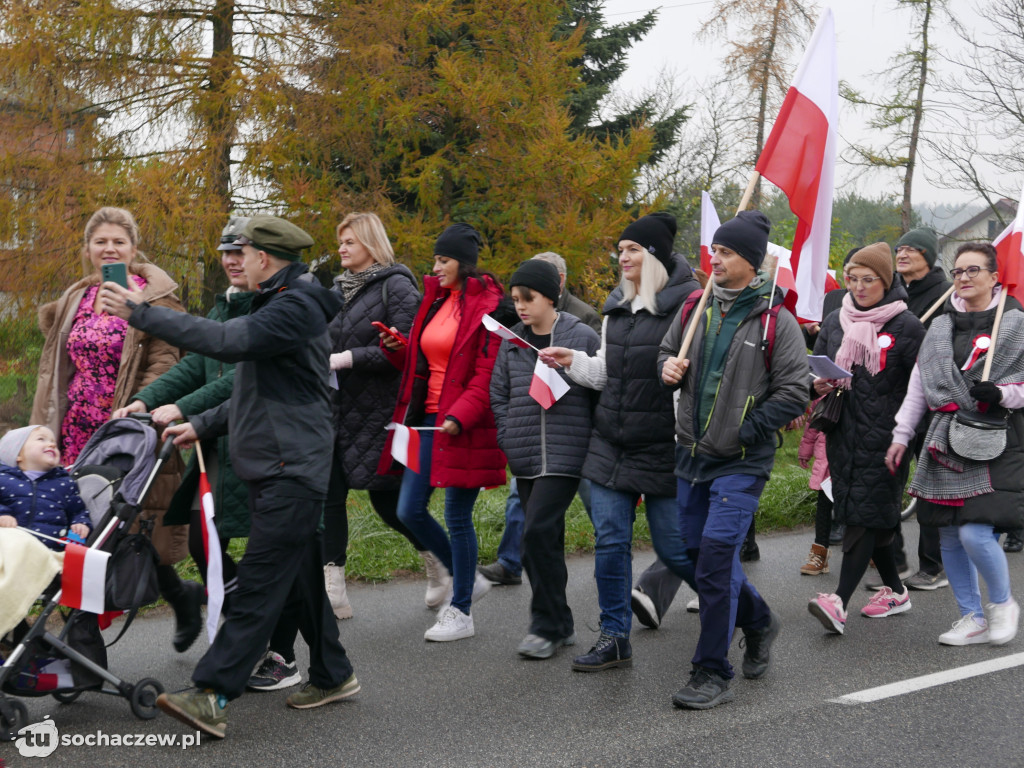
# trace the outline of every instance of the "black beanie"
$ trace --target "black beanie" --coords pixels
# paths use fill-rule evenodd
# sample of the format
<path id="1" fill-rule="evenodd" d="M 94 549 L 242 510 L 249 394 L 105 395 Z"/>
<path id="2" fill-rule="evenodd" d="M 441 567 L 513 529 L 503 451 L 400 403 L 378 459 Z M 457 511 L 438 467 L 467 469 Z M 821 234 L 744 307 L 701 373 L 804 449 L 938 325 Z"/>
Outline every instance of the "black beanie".
<path id="1" fill-rule="evenodd" d="M 478 232 L 470 225 L 463 223 L 457 223 L 447 227 L 436 240 L 434 248 L 434 254 L 451 258 L 468 265 L 475 266 L 478 260 L 479 251 L 482 246 L 482 240 Z"/>
<path id="2" fill-rule="evenodd" d="M 657 258 L 666 268 L 670 271 L 674 237 L 677 227 L 675 217 L 666 212 L 658 212 L 642 217 L 627 226 L 618 241 L 628 240 L 638 243 Z"/>
<path id="3" fill-rule="evenodd" d="M 771 223 L 765 215 L 759 211 L 741 211 L 736 217 L 722 224 L 715 233 L 711 243 L 724 246 L 734 251 L 753 265 L 755 269 L 760 269 L 765 257 Z"/>
<path id="4" fill-rule="evenodd" d="M 557 304 L 560 293 L 560 276 L 554 265 L 542 260 L 532 259 L 523 263 L 512 276 L 509 282 L 509 288 L 516 286 L 522 286 L 537 291 Z"/>

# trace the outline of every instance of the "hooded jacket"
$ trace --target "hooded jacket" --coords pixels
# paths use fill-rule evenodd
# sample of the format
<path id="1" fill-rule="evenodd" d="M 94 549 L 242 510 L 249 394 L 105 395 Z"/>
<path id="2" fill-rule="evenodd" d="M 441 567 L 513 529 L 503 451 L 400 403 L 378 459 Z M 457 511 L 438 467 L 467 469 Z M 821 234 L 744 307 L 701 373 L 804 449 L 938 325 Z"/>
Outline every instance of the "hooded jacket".
<path id="1" fill-rule="evenodd" d="M 502 288 L 486 274 L 478 278 L 469 278 L 463 286 L 461 314 L 438 402 L 438 427 L 446 417 L 457 421 L 461 428 L 458 435 L 450 435 L 441 431 L 435 433 L 431 457 L 431 487 L 477 488 L 503 485 L 506 481 L 506 458 L 497 445 L 495 421 L 490 405 L 490 379 L 501 341 L 481 325 L 483 316 L 495 310 L 502 296 Z M 394 352 L 385 351 L 394 366 L 402 371 L 401 385 L 392 420 L 410 426 L 422 425 L 428 373 L 426 358 L 419 347 L 423 330 L 449 295 L 435 275 L 424 276 L 424 297 L 410 332 L 409 344 Z M 393 433 L 389 431 L 378 466 L 379 473 L 398 473 L 402 467 L 391 459 L 390 449 Z"/>
<path id="2" fill-rule="evenodd" d="M 872 376 L 863 366 L 854 366 L 850 390 L 844 393 L 839 422 L 826 437 L 826 448 L 833 489 L 835 518 L 840 523 L 877 529 L 892 529 L 898 524 L 909 461 L 904 461 L 896 475 L 891 474 L 884 463 L 897 413 L 903 401 L 919 348 L 925 334 L 922 324 L 909 309 L 888 321 L 881 331 L 893 337 L 894 343 L 886 352 L 884 368 Z M 844 335 L 840 320 L 841 309 L 825 319 L 815 346 L 815 354 L 824 354 L 835 360 Z M 895 281 L 878 306 L 907 298 L 905 290 L 899 281 Z"/>
<path id="3" fill-rule="evenodd" d="M 676 420 L 676 433 L 678 444 L 676 475 L 692 483 L 702 483 L 730 474 L 750 474 L 766 478 L 770 476 L 776 448 L 775 432 L 804 412 L 808 399 L 808 367 L 803 336 L 796 319 L 786 308 L 779 309 L 775 322 L 775 339 L 770 358 L 766 363 L 767 350 L 762 344 L 765 328 L 762 316 L 773 306 L 782 302 L 781 290 L 771 294 L 771 283 L 764 283 L 751 307 L 736 329 L 723 362 L 722 375 L 714 394 L 707 422 L 702 428 L 697 422 L 699 386 L 701 381 L 706 329 L 711 313 L 710 307 L 699 316 L 694 312 L 683 326 L 681 311 L 677 312 L 661 344 L 657 367 L 659 382 L 666 358 L 678 355 L 686 328 L 692 323 L 698 323 L 689 353 L 690 367 L 677 387 L 680 391 Z"/>
<path id="4" fill-rule="evenodd" d="M 137 305 L 128 320 L 131 325 L 199 354 L 236 365 L 231 399 L 218 406 L 188 418 L 201 440 L 231 432 L 230 455 L 237 476 L 250 483 L 272 480 L 292 480 L 317 493 L 326 494 L 333 440 L 328 389 L 329 349 L 328 323 L 342 307 L 339 295 L 301 277 L 307 272 L 307 265 L 294 261 L 260 284 L 250 314 L 223 322 L 173 313 L 147 304 Z"/>

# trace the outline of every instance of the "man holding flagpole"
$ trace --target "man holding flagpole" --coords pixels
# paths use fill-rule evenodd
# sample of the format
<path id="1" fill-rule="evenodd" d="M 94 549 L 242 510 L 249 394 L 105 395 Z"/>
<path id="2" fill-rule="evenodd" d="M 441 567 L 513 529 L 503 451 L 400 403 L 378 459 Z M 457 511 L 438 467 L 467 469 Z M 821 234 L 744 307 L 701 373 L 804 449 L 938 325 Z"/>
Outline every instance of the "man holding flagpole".
<path id="1" fill-rule="evenodd" d="M 293 599 L 301 603 L 300 630 L 310 649 L 310 682 L 286 701 L 294 709 L 312 708 L 353 696 L 360 687 L 343 647 L 324 586 L 318 532 L 328 480 L 333 442 L 328 387 L 330 343 L 326 324 L 340 311 L 340 298 L 318 285 L 302 279 L 308 268 L 298 259 L 313 242 L 307 233 L 284 219 L 256 215 L 244 226 L 235 243 L 243 252 L 242 267 L 254 292 L 251 314 L 221 322 L 167 311 L 140 301 L 140 294 L 108 282 L 102 286 L 101 308 L 172 344 L 218 360 L 237 363 L 231 399 L 166 430 L 180 446 L 231 431 L 230 457 L 236 473 L 248 485 L 251 525 L 247 549 L 237 568 L 238 586 L 220 631 L 192 674 L 196 690 L 159 696 L 157 703 L 162 710 L 194 728 L 222 739 L 225 735 L 227 702 L 241 695 L 257 662 L 264 652 L 282 608 Z"/>
<path id="2" fill-rule="evenodd" d="M 794 316 L 782 306 L 781 291 L 773 290 L 772 278 L 760 270 L 766 252 L 770 223 L 761 212 L 744 211 L 718 228 L 711 247 L 712 287 L 706 310 L 689 314 L 684 328 L 681 310 L 661 343 L 658 365 L 663 384 L 680 390 L 677 411 L 677 499 L 682 536 L 690 558 L 696 562 L 696 585 L 700 603 L 701 629 L 689 682 L 673 696 L 673 703 L 682 708 L 707 709 L 732 699 L 729 685 L 734 672 L 727 657 L 735 625 L 741 628 L 747 642 L 742 666 L 745 678 L 763 677 L 770 665 L 770 648 L 781 627 L 777 617 L 746 578 L 739 561 L 739 551 L 774 463 L 776 432 L 804 412 L 808 398 L 808 368 L 802 334 Z M 689 351 L 680 359 L 681 340 L 691 324 L 695 331 Z"/>

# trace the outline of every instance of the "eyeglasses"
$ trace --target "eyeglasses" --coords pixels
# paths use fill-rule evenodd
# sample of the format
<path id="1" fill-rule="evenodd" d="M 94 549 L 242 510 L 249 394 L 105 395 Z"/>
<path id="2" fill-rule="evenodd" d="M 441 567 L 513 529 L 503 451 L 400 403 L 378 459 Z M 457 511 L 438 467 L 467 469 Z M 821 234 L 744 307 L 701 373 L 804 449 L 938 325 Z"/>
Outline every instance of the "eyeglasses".
<path id="1" fill-rule="evenodd" d="M 850 275 L 845 275 L 844 280 L 848 286 L 856 286 L 859 284 L 863 285 L 868 288 L 869 288 L 877 281 L 881 280 L 881 277 L 871 276 L 858 277 Z"/>
<path id="2" fill-rule="evenodd" d="M 908 252 L 912 251 L 918 253 L 924 253 L 920 249 L 915 247 L 911 246 L 904 245 L 896 248 L 896 253 L 898 254 L 902 252 Z"/>
<path id="3" fill-rule="evenodd" d="M 987 271 L 991 272 L 992 270 L 978 266 L 974 265 L 966 268 L 956 268 L 950 271 L 951 277 L 955 280 L 961 279 L 965 276 L 971 279 L 973 279 L 977 277 L 981 271 Z"/>

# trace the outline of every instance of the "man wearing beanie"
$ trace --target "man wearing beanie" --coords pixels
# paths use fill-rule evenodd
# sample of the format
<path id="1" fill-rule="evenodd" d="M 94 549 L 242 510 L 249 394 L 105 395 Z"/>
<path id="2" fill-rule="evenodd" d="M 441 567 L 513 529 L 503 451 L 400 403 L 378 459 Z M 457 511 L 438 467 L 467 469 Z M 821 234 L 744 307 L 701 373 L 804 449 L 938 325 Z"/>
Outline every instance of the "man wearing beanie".
<path id="1" fill-rule="evenodd" d="M 804 412 L 808 398 L 807 351 L 797 321 L 782 305 L 781 291 L 772 292 L 771 276 L 759 270 L 766 253 L 770 223 L 759 211 L 744 211 L 718 229 L 712 241 L 712 294 L 703 313 L 679 314 L 662 341 L 658 361 L 662 383 L 679 391 L 676 426 L 678 503 L 683 540 L 696 566 L 696 587 L 700 602 L 701 629 L 688 683 L 672 699 L 681 708 L 706 709 L 731 700 L 733 670 L 727 658 L 735 626 L 743 631 L 746 643 L 743 661 L 744 677 L 761 678 L 769 669 L 771 645 L 780 630 L 780 622 L 738 566 L 738 554 L 774 462 L 776 432 Z M 681 341 L 690 323 L 697 327 L 685 359 L 679 359 Z"/>
<path id="2" fill-rule="evenodd" d="M 133 326 L 190 351 L 236 365 L 231 398 L 215 408 L 189 417 L 188 422 L 165 429 L 179 446 L 231 432 L 230 457 L 235 473 L 248 485 L 251 525 L 246 553 L 237 566 L 238 586 L 223 624 L 193 673 L 194 691 L 159 696 L 157 703 L 161 710 L 187 724 L 219 738 L 225 736 L 227 702 L 242 695 L 254 667 L 264 653 L 283 606 L 294 599 L 303 602 L 299 627 L 310 648 L 309 684 L 286 700 L 289 707 L 300 709 L 316 707 L 354 695 L 360 688 L 338 635 L 337 625 L 325 592 L 318 529 L 329 476 L 333 436 L 328 384 L 330 342 L 327 327 L 342 306 L 339 296 L 304 278 L 308 267 L 299 261 L 302 251 L 314 244 L 310 236 L 294 224 L 273 216 L 253 216 L 234 242 L 243 252 L 242 267 L 254 296 L 249 314 L 222 322 L 187 315 L 137 301 L 139 294 L 106 282 L 101 293 L 102 310 L 126 319 Z"/>
<path id="3" fill-rule="evenodd" d="M 908 295 L 907 301 L 908 309 L 920 319 L 952 286 L 941 266 L 937 264 L 938 240 L 935 232 L 927 227 L 908 231 L 896 243 L 896 272 Z M 948 585 L 942 562 L 938 528 L 921 524 L 918 544 L 919 570 L 911 576 L 901 525 L 898 530 L 895 543 L 897 564 L 906 587 L 919 590 L 934 590 Z M 926 416 L 919 426 L 916 445 L 910 447 L 919 453 L 930 422 L 930 416 Z M 876 589 L 883 585 L 877 574 L 865 580 L 865 588 Z M 932 320 L 945 312 L 945 303 L 923 322 L 927 330 Z"/>

